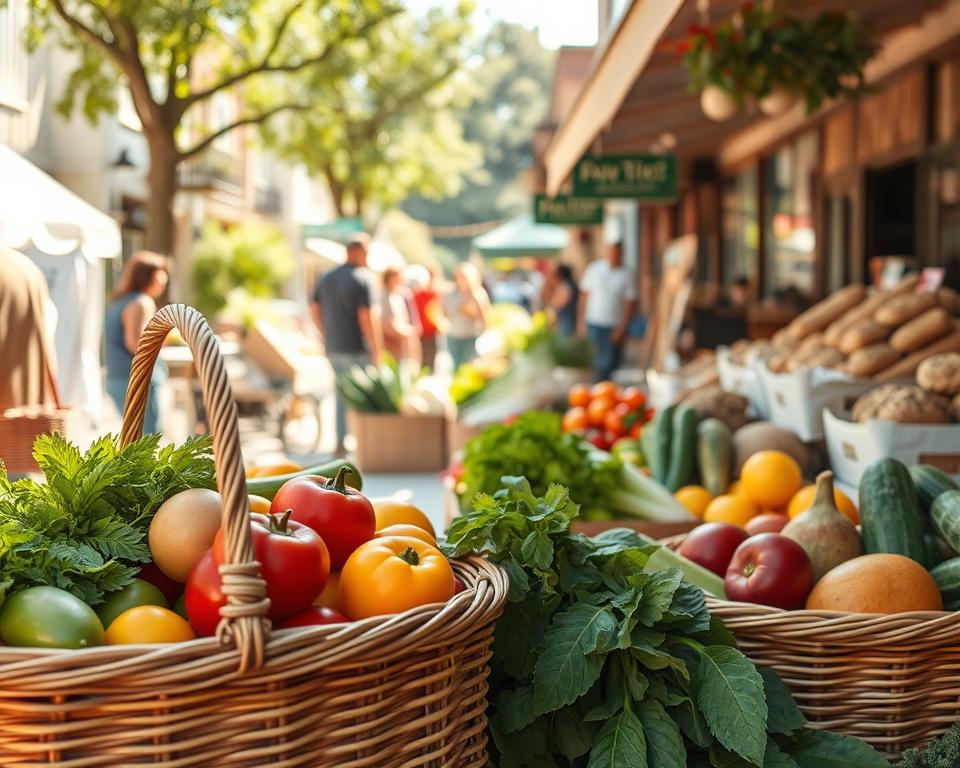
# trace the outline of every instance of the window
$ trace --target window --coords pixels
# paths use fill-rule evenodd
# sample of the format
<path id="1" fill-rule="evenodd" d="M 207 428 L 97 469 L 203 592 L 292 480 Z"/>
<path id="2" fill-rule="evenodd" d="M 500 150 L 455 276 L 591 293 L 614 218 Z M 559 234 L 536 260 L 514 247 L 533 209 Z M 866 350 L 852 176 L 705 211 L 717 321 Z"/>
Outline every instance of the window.
<path id="1" fill-rule="evenodd" d="M 763 295 L 767 297 L 783 297 L 785 293 L 799 291 L 805 298 L 812 298 L 815 286 L 815 261 L 816 240 L 814 216 L 813 181 L 818 163 L 819 141 L 816 132 L 809 132 L 763 161 L 765 200 L 764 231 L 765 239 Z"/>
<path id="2" fill-rule="evenodd" d="M 759 237 L 757 169 L 754 165 L 724 180 L 722 194 L 722 280 L 725 285 L 729 285 L 739 278 L 744 277 L 754 284 L 757 272 Z"/>
<path id="3" fill-rule="evenodd" d="M 22 0 L 12 0 L 5 6 L 0 6 L 0 104 L 19 110 L 25 109 L 28 99 L 28 57 L 23 43 L 27 11 Z"/>

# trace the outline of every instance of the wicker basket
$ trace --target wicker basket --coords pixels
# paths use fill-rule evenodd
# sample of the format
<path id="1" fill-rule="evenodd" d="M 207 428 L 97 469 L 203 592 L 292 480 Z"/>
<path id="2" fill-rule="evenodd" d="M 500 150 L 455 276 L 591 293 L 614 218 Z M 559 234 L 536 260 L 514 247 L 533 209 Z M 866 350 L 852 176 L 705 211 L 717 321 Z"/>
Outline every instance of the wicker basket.
<path id="1" fill-rule="evenodd" d="M 24 473 L 35 472 L 39 469 L 32 455 L 33 445 L 36 438 L 43 434 L 57 433 L 69 438 L 74 413 L 69 409 L 54 405 L 36 405 L 8 409 L 0 413 L 0 459 L 7 471 Z"/>
<path id="2" fill-rule="evenodd" d="M 893 759 L 906 749 L 924 744 L 960 719 L 960 613 L 854 614 L 802 610 L 788 611 L 765 606 L 718 600 L 707 596 L 708 608 L 734 635 L 742 651 L 756 663 L 776 671 L 791 690 L 799 706 L 815 728 L 828 729 L 864 739 Z M 675 550 L 684 539 L 684 535 L 661 541 Z"/>
<path id="3" fill-rule="evenodd" d="M 486 766 L 486 679 L 494 623 L 506 598 L 507 580 L 503 571 L 479 558 L 453 564 L 468 588 L 449 602 L 349 624 L 271 632 L 265 618 L 264 585 L 252 556 L 236 411 L 214 337 L 199 312 L 179 304 L 162 309 L 145 330 L 133 363 L 121 441 L 128 444 L 140 434 L 151 370 L 168 329 L 178 327 L 194 354 L 210 418 L 219 487 L 223 496 L 227 562 L 220 568 L 229 604 L 223 608 L 219 636 L 176 645 L 110 646 L 78 651 L 0 647 L 0 766 L 121 767 L 146 765 L 170 768 L 237 766 L 412 768 Z"/>

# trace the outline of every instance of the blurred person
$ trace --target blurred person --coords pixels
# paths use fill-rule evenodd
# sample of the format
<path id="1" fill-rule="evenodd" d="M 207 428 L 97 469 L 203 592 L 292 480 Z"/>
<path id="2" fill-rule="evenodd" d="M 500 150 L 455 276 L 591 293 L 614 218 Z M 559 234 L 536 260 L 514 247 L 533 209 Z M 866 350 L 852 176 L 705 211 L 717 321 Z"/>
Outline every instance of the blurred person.
<path id="1" fill-rule="evenodd" d="M 744 275 L 740 275 L 734 279 L 728 288 L 727 295 L 721 298 L 720 305 L 732 308 L 741 309 L 745 309 L 749 301 L 750 295 L 750 280 Z"/>
<path id="2" fill-rule="evenodd" d="M 422 360 L 419 338 L 419 321 L 415 314 L 412 295 L 402 283 L 400 270 L 388 267 L 382 274 L 382 291 L 379 303 L 380 320 L 383 334 L 384 350 L 388 352 L 398 361 L 409 360 L 419 367 Z"/>
<path id="3" fill-rule="evenodd" d="M 156 253 L 141 251 L 134 254 L 125 266 L 118 285 L 111 296 L 106 312 L 104 328 L 106 360 L 106 391 L 122 414 L 129 381 L 132 361 L 141 335 L 147 324 L 157 311 L 156 301 L 163 295 L 169 282 L 169 266 L 166 258 Z M 167 378 L 166 366 L 159 359 L 153 368 L 143 426 L 143 434 L 149 434 L 161 431 L 160 393 Z"/>
<path id="4" fill-rule="evenodd" d="M 438 332 L 437 319 L 442 313 L 439 303 L 439 285 L 442 274 L 438 266 L 433 264 L 428 267 L 417 265 L 410 267 L 409 283 L 412 289 L 414 306 L 419 320 L 420 339 L 423 364 L 434 370 L 437 352 L 437 340 Z"/>
<path id="5" fill-rule="evenodd" d="M 454 288 L 444 296 L 443 305 L 445 319 L 444 328 L 446 333 L 448 350 L 452 358 L 454 371 L 476 356 L 476 342 L 487 326 L 489 314 L 490 300 L 482 285 L 480 273 L 476 266 L 466 261 L 458 264 L 454 271 Z"/>
<path id="6" fill-rule="evenodd" d="M 574 278 L 572 269 L 568 264 L 557 263 L 546 277 L 541 294 L 541 302 L 543 307 L 551 312 L 554 318 L 557 333 L 563 337 L 570 337 L 577 334 L 577 317 L 579 297 L 579 288 Z"/>
<path id="7" fill-rule="evenodd" d="M 0 248 L 0 360 L 3 366 L 3 374 L 0 378 L 0 412 L 12 408 L 52 403 L 56 401 L 55 388 L 54 353 L 48 328 L 46 310 L 49 300 L 47 283 L 41 270 L 26 256 L 11 248 Z"/>
<path id="8" fill-rule="evenodd" d="M 346 263 L 322 275 L 317 281 L 311 304 L 311 316 L 323 339 L 326 355 L 336 376 L 341 375 L 355 365 L 375 364 L 379 366 L 382 335 L 377 313 L 371 311 L 371 298 L 369 285 L 357 271 L 366 265 L 369 238 L 365 235 L 357 235 L 347 245 Z M 346 434 L 346 405 L 338 391 L 336 397 L 336 430 L 337 438 L 336 455 L 345 455 L 344 441 Z"/>
<path id="9" fill-rule="evenodd" d="M 605 259 L 592 262 L 588 265 L 580 282 L 580 291 L 578 311 L 578 331 L 589 338 L 595 349 L 595 373 L 597 381 L 608 380 L 619 365 L 625 337 L 636 307 L 637 295 L 633 274 L 622 265 L 622 243 L 617 242 L 610 245 Z"/>

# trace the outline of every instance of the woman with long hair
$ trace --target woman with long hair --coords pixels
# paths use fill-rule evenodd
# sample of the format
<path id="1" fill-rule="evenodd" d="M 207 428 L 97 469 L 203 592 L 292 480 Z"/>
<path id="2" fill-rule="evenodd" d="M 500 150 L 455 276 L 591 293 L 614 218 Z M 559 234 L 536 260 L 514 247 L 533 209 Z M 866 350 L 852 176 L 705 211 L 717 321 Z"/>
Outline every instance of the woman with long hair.
<path id="1" fill-rule="evenodd" d="M 105 325 L 106 369 L 106 390 L 122 413 L 134 354 L 141 335 L 148 322 L 157 312 L 156 300 L 164 293 L 169 281 L 169 269 L 167 259 L 158 254 L 142 251 L 133 255 L 126 265 L 106 311 Z M 159 398 L 161 386 L 166 379 L 166 369 L 159 360 L 153 370 L 143 427 L 144 434 L 158 432 L 160 427 Z"/>
<path id="2" fill-rule="evenodd" d="M 380 299 L 381 322 L 385 348 L 397 361 L 410 360 L 419 368 L 422 360 L 422 355 L 419 348 L 419 329 L 417 319 L 413 313 L 412 298 L 403 283 L 400 271 L 394 268 L 387 268 L 382 275 L 382 291 Z"/>
<path id="3" fill-rule="evenodd" d="M 460 262 L 454 270 L 454 288 L 444 297 L 443 306 L 446 320 L 445 325 L 448 350 L 453 360 L 453 371 L 476 356 L 476 341 L 487 327 L 490 303 L 489 297 L 482 284 L 480 273 L 476 266 L 468 262 Z"/>

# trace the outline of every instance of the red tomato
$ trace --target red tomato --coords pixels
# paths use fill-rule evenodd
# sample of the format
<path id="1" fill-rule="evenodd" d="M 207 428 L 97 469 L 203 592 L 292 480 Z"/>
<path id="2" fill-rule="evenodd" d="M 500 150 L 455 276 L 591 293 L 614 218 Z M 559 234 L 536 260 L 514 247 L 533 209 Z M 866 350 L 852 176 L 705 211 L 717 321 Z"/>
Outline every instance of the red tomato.
<path id="1" fill-rule="evenodd" d="M 649 422 L 655 417 L 656 411 L 654 408 L 646 408 L 644 416 L 644 421 Z"/>
<path id="2" fill-rule="evenodd" d="M 735 551 L 749 537 L 744 529 L 730 523 L 705 523 L 691 531 L 678 549 L 679 554 L 721 576 L 725 574 Z"/>
<path id="3" fill-rule="evenodd" d="M 220 607 L 226 604 L 226 598 L 222 593 L 218 565 L 214 558 L 212 550 L 208 550 L 192 569 L 187 579 L 184 597 L 184 605 L 190 625 L 198 636 L 213 636 L 220 621 Z"/>
<path id="4" fill-rule="evenodd" d="M 629 437 L 635 440 L 639 440 L 641 437 L 642 430 L 645 425 L 642 419 L 635 422 L 629 431 Z"/>
<path id="5" fill-rule="evenodd" d="M 562 427 L 565 432 L 577 432 L 585 430 L 589 425 L 589 421 L 587 412 L 585 408 L 577 406 L 570 409 L 563 416 Z"/>
<path id="6" fill-rule="evenodd" d="M 789 516 L 779 513 L 763 513 L 750 519 L 744 526 L 748 534 L 752 536 L 762 533 L 779 533 L 786 525 L 789 521 Z"/>
<path id="7" fill-rule="evenodd" d="M 735 552 L 726 573 L 724 581 L 727 595 L 731 601 L 755 603 L 777 607 L 787 610 L 802 608 L 814 583 L 813 569 L 808 556 L 800 544 L 778 533 L 762 533 L 745 540 Z"/>
<path id="8" fill-rule="evenodd" d="M 568 404 L 572 407 L 581 407 L 585 408 L 591 400 L 590 387 L 584 384 L 578 384 L 571 387 L 568 396 Z"/>
<path id="9" fill-rule="evenodd" d="M 458 594 L 466 590 L 466 585 L 458 576 L 454 576 L 454 594 Z"/>
<path id="10" fill-rule="evenodd" d="M 167 601 L 169 605 L 174 605 L 177 601 L 183 592 L 183 584 L 177 582 L 167 576 L 153 563 L 149 563 L 142 566 L 138 578 L 148 582 L 159 589 Z"/>
<path id="11" fill-rule="evenodd" d="M 610 444 L 606 437 L 605 433 L 599 430 L 591 429 L 585 434 L 585 439 L 597 448 L 601 450 L 609 450 Z"/>
<path id="12" fill-rule="evenodd" d="M 604 425 L 606 415 L 614 406 L 617 402 L 611 397 L 600 397 L 592 400 L 587 408 L 588 419 L 591 426 L 602 428 Z"/>
<path id="13" fill-rule="evenodd" d="M 606 415 L 604 421 L 604 426 L 607 431 L 614 433 L 618 436 L 625 434 L 629 416 L 631 415 L 631 410 L 630 406 L 624 403 L 617 403 Z"/>
<path id="14" fill-rule="evenodd" d="M 643 409 L 646 404 L 646 395 L 643 391 L 636 387 L 628 387 L 621 392 L 620 397 L 620 402 L 627 405 L 632 410 L 638 410 Z"/>
<path id="15" fill-rule="evenodd" d="M 332 480 L 318 476 L 305 476 L 292 479 L 282 486 L 273 500 L 271 507 L 271 514 L 280 514 L 288 509 L 292 509 L 291 520 L 309 526 L 322 538 L 330 554 L 331 570 L 338 571 L 357 547 L 373 538 L 376 528 L 376 519 L 372 503 L 358 491 L 345 485 L 345 475 L 352 470 L 343 466 Z"/>
<path id="16" fill-rule="evenodd" d="M 288 511 L 280 515 L 249 514 L 255 559 L 261 564 L 261 573 L 267 585 L 267 595 L 271 603 L 268 616 L 272 621 L 278 621 L 299 613 L 309 607 L 323 591 L 330 573 L 330 558 L 325 543 L 309 526 L 289 520 L 292 514 Z M 213 548 L 214 557 L 218 564 L 224 562 L 224 537 L 222 527 L 214 539 Z"/>
<path id="17" fill-rule="evenodd" d="M 305 610 L 285 620 L 278 625 L 278 629 L 334 624 L 347 623 L 351 620 L 340 612 L 321 606 L 311 606 Z"/>
<path id="18" fill-rule="evenodd" d="M 590 391 L 591 398 L 596 399 L 606 399 L 616 401 L 618 394 L 618 389 L 615 383 L 608 381 L 605 381 L 594 384 Z"/>

